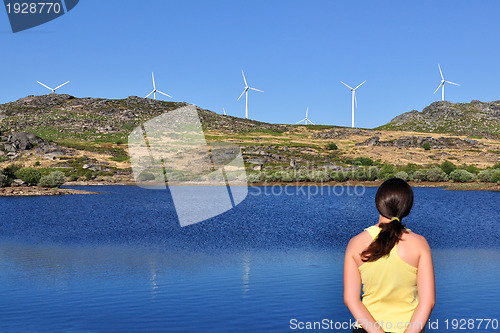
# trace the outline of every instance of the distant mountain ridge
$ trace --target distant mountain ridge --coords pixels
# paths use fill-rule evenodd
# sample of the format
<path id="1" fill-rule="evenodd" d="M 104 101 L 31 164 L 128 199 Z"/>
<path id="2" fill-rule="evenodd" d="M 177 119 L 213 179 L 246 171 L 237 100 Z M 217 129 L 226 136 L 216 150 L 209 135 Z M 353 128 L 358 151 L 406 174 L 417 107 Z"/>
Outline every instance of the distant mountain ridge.
<path id="1" fill-rule="evenodd" d="M 421 112 L 414 110 L 402 114 L 394 118 L 387 124 L 378 127 L 375 129 L 388 130 L 399 130 L 434 133 L 449 133 L 473 137 L 496 138 L 500 138 L 500 101 L 484 102 L 474 100 L 469 103 L 453 103 L 444 101 L 435 102 L 424 108 Z"/>

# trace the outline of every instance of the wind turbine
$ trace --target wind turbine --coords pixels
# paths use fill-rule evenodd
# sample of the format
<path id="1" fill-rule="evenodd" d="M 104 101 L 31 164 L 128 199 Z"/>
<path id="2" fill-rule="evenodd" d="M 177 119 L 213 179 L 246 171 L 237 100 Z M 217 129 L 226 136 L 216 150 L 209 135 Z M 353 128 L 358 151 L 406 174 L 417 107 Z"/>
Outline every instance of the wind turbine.
<path id="1" fill-rule="evenodd" d="M 460 84 L 454 83 L 450 81 L 445 80 L 441 69 L 439 63 L 438 65 L 441 77 L 441 82 L 435 91 L 434 94 L 440 89 L 438 88 L 442 88 L 442 101 L 444 101 L 444 89 L 445 83 L 447 83 L 455 85 L 460 86 Z"/>
<path id="2" fill-rule="evenodd" d="M 314 125 L 314 123 L 308 119 L 308 109 L 307 107 L 306 112 L 305 118 L 296 123 L 297 124 L 302 123 L 300 122 L 304 122 L 305 125 L 309 124 L 308 123 L 308 122 L 313 125 Z"/>
<path id="3" fill-rule="evenodd" d="M 249 89 L 261 92 L 263 92 L 264 91 L 255 88 L 249 87 L 246 80 L 243 70 L 242 69 L 242 74 L 244 79 L 245 85 L 245 86 L 244 90 L 237 100 L 238 102 L 243 95 L 244 93 L 246 96 L 246 105 L 245 118 L 248 119 L 248 91 Z"/>
<path id="4" fill-rule="evenodd" d="M 223 108 L 223 114 L 226 115 L 227 115 L 226 112 L 225 108 Z"/>
<path id="5" fill-rule="evenodd" d="M 60 85 L 55 88 L 52 88 L 44 84 L 39 81 L 35 81 L 38 83 L 43 86 L 52 91 L 52 93 L 55 93 L 56 90 L 61 87 L 65 85 L 71 81 L 68 81 Z"/>
<path id="6" fill-rule="evenodd" d="M 350 86 L 345 83 L 341 81 L 340 82 L 350 89 L 352 93 L 352 128 L 354 128 L 354 115 L 355 105 L 357 108 L 357 101 L 355 92 L 356 90 L 357 89 L 367 81 L 365 80 L 355 88 L 350 87 Z"/>
<path id="7" fill-rule="evenodd" d="M 155 101 L 156 99 L 156 92 L 157 92 L 164 95 L 169 97 L 171 98 L 173 97 L 161 91 L 157 90 L 155 84 L 154 74 L 152 71 L 152 78 L 153 86 L 153 90 L 146 96 L 143 98 L 148 98 L 152 93 Z"/>

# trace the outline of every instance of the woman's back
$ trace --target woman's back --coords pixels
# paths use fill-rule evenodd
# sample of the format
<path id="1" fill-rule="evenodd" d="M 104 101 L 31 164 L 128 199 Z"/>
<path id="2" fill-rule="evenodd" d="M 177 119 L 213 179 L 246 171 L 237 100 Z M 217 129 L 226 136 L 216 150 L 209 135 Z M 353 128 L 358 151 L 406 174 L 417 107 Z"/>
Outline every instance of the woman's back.
<path id="1" fill-rule="evenodd" d="M 398 178 L 391 178 L 382 183 L 375 196 L 375 204 L 379 214 L 379 222 L 351 239 L 346 250 L 344 264 L 344 301 L 360 326 L 370 333 L 397 332 L 413 333 L 421 332 L 431 313 L 435 300 L 434 276 L 431 252 L 425 238 L 406 229 L 402 221 L 410 212 L 413 204 L 413 191 L 407 182 Z M 361 286 L 363 286 L 363 301 L 360 300 Z"/>
<path id="2" fill-rule="evenodd" d="M 402 234 L 401 240 L 391 249 L 389 254 L 374 261 L 366 262 L 361 261 L 361 255 L 357 255 L 357 262 L 363 286 L 363 303 L 377 322 L 383 322 L 386 329 L 396 332 L 403 331 L 406 324 L 410 322 L 413 313 L 418 305 L 417 274 L 418 261 L 420 256 L 420 244 L 423 237 L 408 230 Z M 376 238 L 381 230 L 377 224 L 366 229 L 359 237 L 360 254 Z"/>

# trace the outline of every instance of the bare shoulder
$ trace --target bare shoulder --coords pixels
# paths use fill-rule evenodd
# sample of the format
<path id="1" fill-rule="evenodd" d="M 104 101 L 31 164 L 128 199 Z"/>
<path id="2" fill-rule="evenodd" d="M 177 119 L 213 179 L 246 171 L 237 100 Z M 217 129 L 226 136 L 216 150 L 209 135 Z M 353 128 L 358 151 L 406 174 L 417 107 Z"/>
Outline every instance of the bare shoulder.
<path id="1" fill-rule="evenodd" d="M 409 229 L 407 233 L 403 233 L 402 238 L 403 241 L 407 241 L 409 243 L 414 247 L 424 250 L 430 249 L 427 241 L 425 237 L 410 230 Z"/>
<path id="2" fill-rule="evenodd" d="M 370 235 L 367 231 L 364 231 L 350 239 L 349 243 L 347 247 L 346 252 L 351 252 L 351 251 L 357 254 L 360 252 L 360 249 L 364 250 L 372 241 L 372 237 Z"/>

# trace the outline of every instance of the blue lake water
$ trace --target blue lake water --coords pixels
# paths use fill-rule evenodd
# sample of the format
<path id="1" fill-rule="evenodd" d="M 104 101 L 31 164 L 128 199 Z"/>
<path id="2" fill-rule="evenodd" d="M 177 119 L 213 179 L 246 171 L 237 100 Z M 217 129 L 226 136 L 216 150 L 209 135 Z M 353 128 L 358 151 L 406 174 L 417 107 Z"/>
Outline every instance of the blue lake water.
<path id="1" fill-rule="evenodd" d="M 352 317 L 343 303 L 342 290 L 343 252 L 350 237 L 377 222 L 378 215 L 374 206 L 375 188 L 316 193 L 317 189 L 291 188 L 286 192 L 259 187 L 250 188 L 248 197 L 234 209 L 209 220 L 180 228 L 169 192 L 142 189 L 134 186 L 82 186 L 77 188 L 103 192 L 95 195 L 0 198 L 0 332 L 296 332 L 302 330 L 290 328 L 290 321 L 305 322 L 331 320 L 333 325 L 348 324 Z M 434 188 L 415 188 L 415 204 L 411 214 L 404 222 L 414 231 L 425 235 L 433 251 L 436 272 L 437 302 L 431 318 L 436 332 L 455 332 L 464 319 L 492 319 L 500 321 L 500 209 L 498 192 L 457 192 Z M 485 320 L 479 329 L 477 320 L 466 332 L 494 332 L 495 320 L 485 329 Z M 315 330 L 319 332 L 350 332 L 349 328 Z"/>

